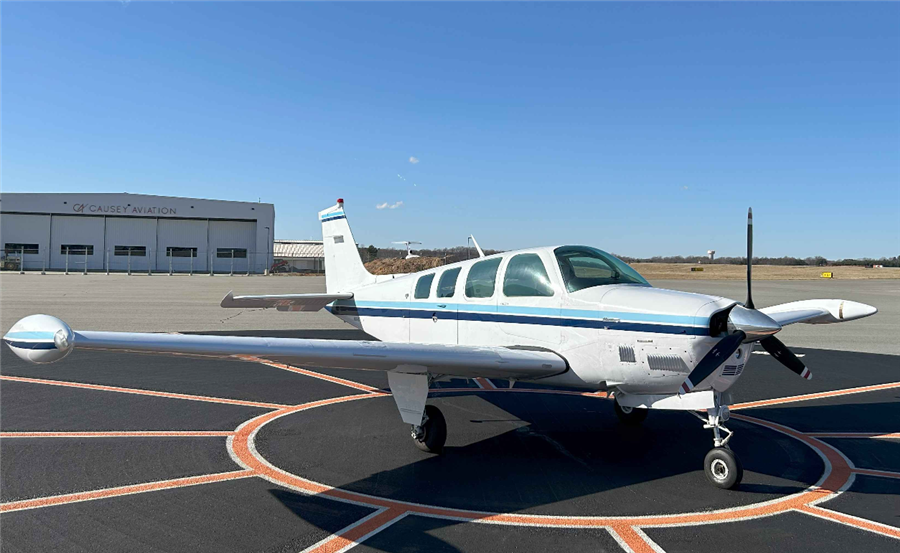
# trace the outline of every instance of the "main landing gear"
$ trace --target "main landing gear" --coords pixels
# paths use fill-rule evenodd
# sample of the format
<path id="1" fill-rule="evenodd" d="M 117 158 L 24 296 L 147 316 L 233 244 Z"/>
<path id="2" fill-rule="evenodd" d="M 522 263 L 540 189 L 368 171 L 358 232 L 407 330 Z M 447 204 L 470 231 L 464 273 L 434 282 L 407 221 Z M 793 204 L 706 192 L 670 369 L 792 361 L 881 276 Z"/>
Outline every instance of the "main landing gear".
<path id="1" fill-rule="evenodd" d="M 431 453 L 441 453 L 447 437 L 447 427 L 445 419 L 441 411 L 435 405 L 426 405 L 420 425 L 412 425 L 411 432 L 411 436 L 417 448 L 423 451 Z"/>
<path id="2" fill-rule="evenodd" d="M 714 434 L 714 447 L 706 456 L 704 460 L 704 471 L 707 478 L 714 486 L 725 489 L 735 489 L 740 483 L 743 476 L 743 468 L 739 459 L 727 444 L 733 435 L 732 431 L 721 424 L 729 419 L 729 411 L 727 406 L 718 405 L 714 408 L 707 410 L 707 419 L 692 411 L 690 411 L 704 423 L 704 428 L 712 429 Z M 727 433 L 723 439 L 722 432 Z"/>

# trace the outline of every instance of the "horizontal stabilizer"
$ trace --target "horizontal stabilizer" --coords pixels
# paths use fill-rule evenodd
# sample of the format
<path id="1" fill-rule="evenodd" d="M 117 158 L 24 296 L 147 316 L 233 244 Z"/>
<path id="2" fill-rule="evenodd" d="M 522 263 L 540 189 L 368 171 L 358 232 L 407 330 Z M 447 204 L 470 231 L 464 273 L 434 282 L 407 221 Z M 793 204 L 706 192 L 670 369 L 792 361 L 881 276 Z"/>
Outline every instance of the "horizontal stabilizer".
<path id="1" fill-rule="evenodd" d="M 224 308 L 275 308 L 280 311 L 317 311 L 334 301 L 341 299 L 349 299 L 353 297 L 353 293 L 316 294 L 255 295 L 234 296 L 233 291 L 229 291 L 220 304 Z"/>

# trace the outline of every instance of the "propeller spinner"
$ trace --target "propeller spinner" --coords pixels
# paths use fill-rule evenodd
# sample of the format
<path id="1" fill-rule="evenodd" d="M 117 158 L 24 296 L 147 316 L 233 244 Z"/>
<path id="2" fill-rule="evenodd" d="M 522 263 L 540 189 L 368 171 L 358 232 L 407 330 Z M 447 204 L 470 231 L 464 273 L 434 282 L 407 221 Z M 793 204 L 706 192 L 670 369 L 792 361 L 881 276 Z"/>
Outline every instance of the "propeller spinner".
<path id="1" fill-rule="evenodd" d="M 747 299 L 745 305 L 734 305 L 728 314 L 727 325 L 728 335 L 718 342 L 698 363 L 681 386 L 680 393 L 690 392 L 695 386 L 707 378 L 745 343 L 758 341 L 769 354 L 790 370 L 809 380 L 812 376 L 810 370 L 778 339 L 773 336 L 782 329 L 781 325 L 767 315 L 755 309 L 752 299 L 752 252 L 753 232 L 752 207 L 748 211 L 747 236 Z"/>

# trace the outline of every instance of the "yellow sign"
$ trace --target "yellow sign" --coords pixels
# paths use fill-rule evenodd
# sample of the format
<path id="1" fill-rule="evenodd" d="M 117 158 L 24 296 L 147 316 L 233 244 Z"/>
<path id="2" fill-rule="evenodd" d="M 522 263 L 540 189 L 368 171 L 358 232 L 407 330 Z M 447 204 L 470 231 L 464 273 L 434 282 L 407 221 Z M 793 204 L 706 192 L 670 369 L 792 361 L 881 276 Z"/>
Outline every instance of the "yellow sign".
<path id="1" fill-rule="evenodd" d="M 691 270 L 693 272 L 703 271 L 705 269 L 702 267 L 692 267 Z"/>
<path id="2" fill-rule="evenodd" d="M 833 272 L 822 272 L 821 275 L 822 278 L 834 278 Z"/>

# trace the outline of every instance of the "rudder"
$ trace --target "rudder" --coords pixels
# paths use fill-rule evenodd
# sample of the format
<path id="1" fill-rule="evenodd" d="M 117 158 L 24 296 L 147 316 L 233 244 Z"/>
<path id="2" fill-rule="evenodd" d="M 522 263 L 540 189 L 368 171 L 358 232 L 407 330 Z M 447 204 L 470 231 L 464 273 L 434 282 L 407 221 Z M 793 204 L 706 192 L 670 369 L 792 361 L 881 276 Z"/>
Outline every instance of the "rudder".
<path id="1" fill-rule="evenodd" d="M 345 214 L 342 199 L 338 199 L 337 204 L 320 212 L 319 215 L 322 226 L 325 262 L 326 292 L 330 293 L 349 292 L 358 287 L 375 282 L 375 276 L 368 272 L 363 264 Z"/>

